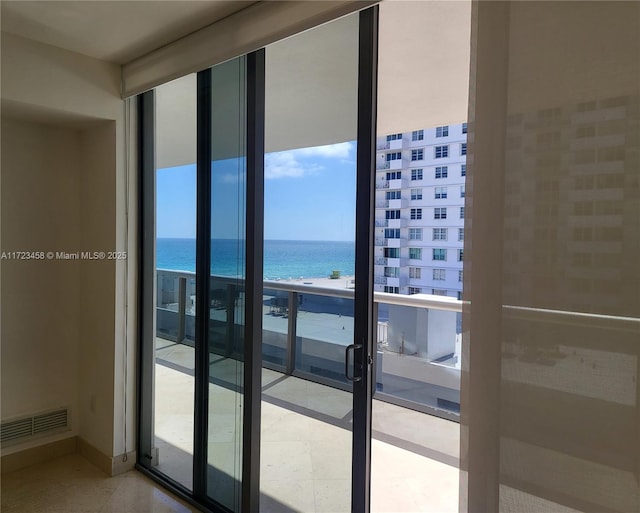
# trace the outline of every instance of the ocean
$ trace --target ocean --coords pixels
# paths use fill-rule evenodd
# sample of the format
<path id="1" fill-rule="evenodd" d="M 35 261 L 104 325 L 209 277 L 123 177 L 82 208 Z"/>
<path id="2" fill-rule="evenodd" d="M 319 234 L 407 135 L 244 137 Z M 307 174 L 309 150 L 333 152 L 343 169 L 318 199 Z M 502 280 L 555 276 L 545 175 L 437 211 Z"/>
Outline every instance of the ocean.
<path id="1" fill-rule="evenodd" d="M 328 277 L 334 269 L 340 271 L 341 275 L 353 275 L 355 271 L 355 243 L 338 241 L 302 241 L 264 240 L 264 278 L 268 280 L 279 279 Z M 157 238 L 157 268 L 162 269 L 189 271 L 195 272 L 195 239 Z M 236 240 L 224 239 L 213 239 L 211 249 L 212 257 L 211 274 L 223 276 L 236 276 L 241 273 L 236 258 L 241 249 Z"/>

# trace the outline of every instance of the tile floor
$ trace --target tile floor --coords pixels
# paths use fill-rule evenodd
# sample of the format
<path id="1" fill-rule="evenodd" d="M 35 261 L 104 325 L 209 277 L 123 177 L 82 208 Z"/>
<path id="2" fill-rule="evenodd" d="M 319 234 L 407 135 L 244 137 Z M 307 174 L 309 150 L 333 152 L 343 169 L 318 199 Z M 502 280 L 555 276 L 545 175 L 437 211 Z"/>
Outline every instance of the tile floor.
<path id="1" fill-rule="evenodd" d="M 346 512 L 350 509 L 351 435 L 351 395 L 344 391 L 263 368 L 263 394 L 261 424 L 261 512 L 266 513 L 331 513 Z M 459 481 L 458 461 L 459 443 L 459 424 L 380 401 L 375 400 L 373 414 L 372 475 L 372 511 L 376 513 L 457 512 Z M 193 403 L 192 349 L 187 346 L 166 343 L 159 349 L 156 367 L 156 445 L 159 449 L 159 470 L 190 487 L 193 443 L 192 413 L 188 410 Z M 230 483 L 240 472 L 238 452 L 241 420 L 238 413 L 243 398 L 232 387 L 241 370 L 233 359 L 214 358 L 209 368 L 214 382 L 210 386 L 211 401 L 209 459 L 216 479 Z M 232 497 L 223 497 L 219 491 L 218 500 L 232 501 Z"/>
<path id="2" fill-rule="evenodd" d="M 188 513 L 197 511 L 171 494 L 137 471 L 133 470 L 115 477 L 109 477 L 78 454 L 73 454 L 40 464 L 2 475 L 0 510 L 4 513 Z"/>

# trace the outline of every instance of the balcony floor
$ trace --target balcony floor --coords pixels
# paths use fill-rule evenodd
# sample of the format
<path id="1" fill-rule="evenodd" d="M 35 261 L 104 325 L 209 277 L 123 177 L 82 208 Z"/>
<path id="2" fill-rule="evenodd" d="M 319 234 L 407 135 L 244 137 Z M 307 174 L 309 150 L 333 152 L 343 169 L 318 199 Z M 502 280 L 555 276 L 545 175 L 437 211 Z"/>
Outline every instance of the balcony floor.
<path id="1" fill-rule="evenodd" d="M 349 500 L 351 465 L 351 393 L 267 369 L 263 369 L 261 469 L 261 512 L 338 512 L 350 510 Z M 374 399 L 373 413 L 372 474 L 372 512 L 458 512 L 459 473 L 458 468 L 459 424 Z M 191 347 L 158 339 L 156 367 L 156 403 L 155 407 L 156 443 L 159 450 L 159 469 L 191 488 L 191 455 L 193 444 L 193 351 Z M 213 378 L 210 387 L 211 405 L 209 456 L 219 475 L 220 483 L 239 473 L 235 426 L 239 421 L 237 411 L 240 397 L 233 386 L 240 364 L 234 360 L 212 355 L 210 367 Z"/>

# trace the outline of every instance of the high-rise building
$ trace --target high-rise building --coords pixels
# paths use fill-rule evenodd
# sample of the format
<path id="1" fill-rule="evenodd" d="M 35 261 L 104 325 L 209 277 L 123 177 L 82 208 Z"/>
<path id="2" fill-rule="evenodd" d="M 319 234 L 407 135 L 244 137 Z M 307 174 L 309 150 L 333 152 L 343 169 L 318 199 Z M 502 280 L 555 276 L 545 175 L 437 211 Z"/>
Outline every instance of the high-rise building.
<path id="1" fill-rule="evenodd" d="M 462 284 L 467 128 L 466 122 L 421 129 L 378 137 L 377 143 L 375 216 L 374 291 L 407 294 L 423 293 L 461 298 Z"/>

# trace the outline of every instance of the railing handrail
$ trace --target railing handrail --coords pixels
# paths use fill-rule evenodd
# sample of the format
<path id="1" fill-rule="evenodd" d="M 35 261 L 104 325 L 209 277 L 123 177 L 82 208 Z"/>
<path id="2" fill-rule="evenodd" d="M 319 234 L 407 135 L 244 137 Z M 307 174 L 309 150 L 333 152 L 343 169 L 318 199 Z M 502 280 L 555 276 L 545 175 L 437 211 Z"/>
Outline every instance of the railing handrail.
<path id="1" fill-rule="evenodd" d="M 379 303 L 420 308 L 434 309 L 457 312 L 462 312 L 463 302 L 452 297 L 423 294 L 406 295 L 378 292 L 374 292 L 374 302 Z M 354 299 L 354 289 L 337 288 L 286 281 L 272 280 L 263 280 L 263 289 L 301 293 L 349 299 Z M 195 277 L 195 272 L 174 270 L 157 269 L 157 272 L 172 275 L 176 277 Z M 210 275 L 214 278 L 226 279 L 226 277 Z M 340 278 L 347 281 L 353 278 Z M 228 280 L 234 281 L 233 277 Z"/>

